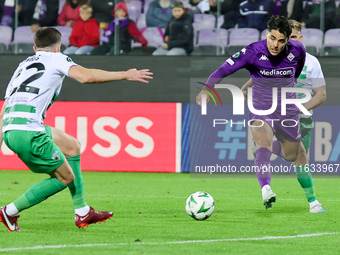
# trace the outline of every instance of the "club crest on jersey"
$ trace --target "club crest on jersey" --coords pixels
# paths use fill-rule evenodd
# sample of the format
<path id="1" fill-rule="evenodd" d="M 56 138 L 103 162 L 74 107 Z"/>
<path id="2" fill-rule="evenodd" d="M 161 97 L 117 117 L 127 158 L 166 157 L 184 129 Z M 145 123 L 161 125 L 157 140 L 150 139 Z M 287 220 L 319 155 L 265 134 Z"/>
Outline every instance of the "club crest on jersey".
<path id="1" fill-rule="evenodd" d="M 296 57 L 291 53 L 289 53 L 289 55 L 287 57 L 289 61 L 291 61 Z"/>
<path id="2" fill-rule="evenodd" d="M 58 151 L 55 151 L 52 155 L 52 159 L 58 161 L 56 160 L 60 160 L 61 157 Z"/>

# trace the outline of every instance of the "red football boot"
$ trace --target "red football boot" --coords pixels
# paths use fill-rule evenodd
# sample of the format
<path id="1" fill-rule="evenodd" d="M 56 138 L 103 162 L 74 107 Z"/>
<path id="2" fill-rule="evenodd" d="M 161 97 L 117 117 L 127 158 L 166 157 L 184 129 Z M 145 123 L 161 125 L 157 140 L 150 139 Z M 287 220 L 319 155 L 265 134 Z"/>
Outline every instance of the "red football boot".
<path id="1" fill-rule="evenodd" d="M 19 217 L 20 217 L 19 215 L 15 216 L 11 216 L 6 213 L 6 206 L 0 208 L 0 222 L 1 222 L 5 225 L 9 232 L 14 232 L 12 231 L 20 232 L 22 232 L 21 231 L 18 226 L 17 222 Z"/>
<path id="2" fill-rule="evenodd" d="M 76 214 L 75 215 L 75 223 L 77 227 L 81 228 L 86 227 L 90 224 L 104 222 L 112 217 L 113 213 L 114 212 L 108 211 L 97 211 L 90 207 L 89 213 L 84 216 L 80 216 Z"/>

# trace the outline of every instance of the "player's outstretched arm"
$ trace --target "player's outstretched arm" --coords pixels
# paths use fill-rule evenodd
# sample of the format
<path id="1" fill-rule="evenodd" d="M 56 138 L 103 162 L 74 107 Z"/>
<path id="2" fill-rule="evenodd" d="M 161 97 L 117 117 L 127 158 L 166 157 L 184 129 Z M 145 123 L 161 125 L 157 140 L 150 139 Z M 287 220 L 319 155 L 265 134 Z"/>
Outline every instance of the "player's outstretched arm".
<path id="1" fill-rule="evenodd" d="M 327 96 L 326 91 L 326 86 L 320 86 L 322 87 L 314 88 L 314 90 L 315 94 L 310 101 L 305 104 L 304 107 L 308 110 L 314 109 L 315 108 L 322 104 L 326 99 Z"/>
<path id="2" fill-rule="evenodd" d="M 69 77 L 76 80 L 81 83 L 102 83 L 121 80 L 136 81 L 145 83 L 149 83 L 148 79 L 153 79 L 153 73 L 148 69 L 136 70 L 138 69 L 130 69 L 126 71 L 106 71 L 98 69 L 93 69 L 85 68 L 81 66 L 72 66 L 69 71 Z"/>

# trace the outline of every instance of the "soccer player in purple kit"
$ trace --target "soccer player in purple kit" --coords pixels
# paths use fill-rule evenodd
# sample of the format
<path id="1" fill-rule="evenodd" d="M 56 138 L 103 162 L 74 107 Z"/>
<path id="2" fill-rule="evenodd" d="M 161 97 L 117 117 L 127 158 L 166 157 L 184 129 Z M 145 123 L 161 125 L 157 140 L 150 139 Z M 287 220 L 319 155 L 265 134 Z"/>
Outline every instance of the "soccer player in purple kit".
<path id="1" fill-rule="evenodd" d="M 249 117 L 251 125 L 251 130 L 256 146 L 256 155 L 254 163 L 257 169 L 256 174 L 262 190 L 263 205 L 267 208 L 271 208 L 276 199 L 276 195 L 272 190 L 270 184 L 271 180 L 270 163 L 270 159 L 272 152 L 272 140 L 274 136 L 281 142 L 283 155 L 286 160 L 299 164 L 297 157 L 299 150 L 301 138 L 299 119 L 299 108 L 294 104 L 288 104 L 286 108 L 286 115 L 281 114 L 281 88 L 294 88 L 295 82 L 302 70 L 304 65 L 306 54 L 306 50 L 302 43 L 292 40 L 288 40 L 292 30 L 287 18 L 282 16 L 272 16 L 267 24 L 267 39 L 250 44 L 226 60 L 223 65 L 210 75 L 206 83 L 208 85 L 213 86 L 218 83 L 224 78 L 240 69 L 244 68 L 248 70 L 252 79 L 253 87 L 252 99 L 254 108 L 256 109 L 255 113 L 250 112 Z M 273 103 L 273 88 L 277 88 L 277 106 L 276 110 L 272 113 L 265 115 L 260 115 L 257 111 L 270 109 Z M 205 94 L 208 102 L 210 98 L 208 94 L 203 89 L 196 98 L 197 105 L 201 103 L 202 95 Z M 286 99 L 296 99 L 296 93 L 286 93 Z M 282 125 L 283 120 L 287 125 Z M 210 90 L 206 85 L 205 89 Z"/>
<path id="2" fill-rule="evenodd" d="M 310 170 L 308 154 L 311 140 L 311 134 L 313 126 L 312 122 L 313 118 L 313 109 L 323 103 L 326 98 L 326 84 L 320 64 L 316 57 L 312 56 L 307 51 L 306 55 L 306 59 L 304 67 L 300 75 L 297 80 L 296 87 L 301 87 L 307 90 L 312 95 L 312 99 L 303 106 L 308 110 L 311 115 L 307 116 L 301 113 L 300 116 L 301 140 L 300 148 L 298 156 L 298 162 L 303 165 L 297 165 L 293 162 L 294 167 L 298 181 L 304 192 L 310 207 L 310 213 L 327 213 L 327 211 L 322 208 L 322 204 L 318 201 L 316 196 L 313 178 Z M 290 19 L 289 22 L 292 27 L 292 32 L 289 39 L 301 42 L 303 37 L 301 33 L 301 23 Z M 277 155 L 283 158 L 281 144 L 279 140 L 274 140 L 272 147 L 272 153 Z M 247 97 L 247 88 L 252 86 L 252 81 L 251 79 L 243 85 L 241 89 L 246 99 Z M 297 94 L 298 97 L 304 98 L 305 94 Z M 255 148 L 254 146 L 253 151 L 254 155 L 256 155 Z"/>

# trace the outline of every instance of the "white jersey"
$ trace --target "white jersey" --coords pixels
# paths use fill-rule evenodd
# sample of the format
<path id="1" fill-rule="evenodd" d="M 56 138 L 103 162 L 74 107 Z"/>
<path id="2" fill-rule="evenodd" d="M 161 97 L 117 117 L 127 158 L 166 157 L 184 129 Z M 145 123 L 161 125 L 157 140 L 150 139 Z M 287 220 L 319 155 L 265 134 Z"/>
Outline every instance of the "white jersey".
<path id="1" fill-rule="evenodd" d="M 6 106 L 4 116 L 2 133 L 11 130 L 45 131 L 43 124 L 47 109 L 53 104 L 60 92 L 65 75 L 67 75 L 71 66 L 76 65 L 69 57 L 60 53 L 56 53 L 39 51 L 34 55 L 29 57 L 19 64 L 7 87 L 5 96 L 6 102 Z"/>
<path id="2" fill-rule="evenodd" d="M 300 75 L 297 80 L 297 84 L 296 87 L 300 87 L 303 88 L 308 89 L 312 96 L 315 94 L 313 90 L 316 88 L 321 87 L 326 85 L 321 66 L 317 58 L 312 55 L 308 53 L 306 53 L 306 58 L 304 67 Z M 300 117 L 305 118 L 309 117 L 301 113 Z M 300 98 L 304 96 L 304 94 L 299 94 L 298 97 Z M 313 114 L 313 110 L 308 111 L 312 114 Z"/>

